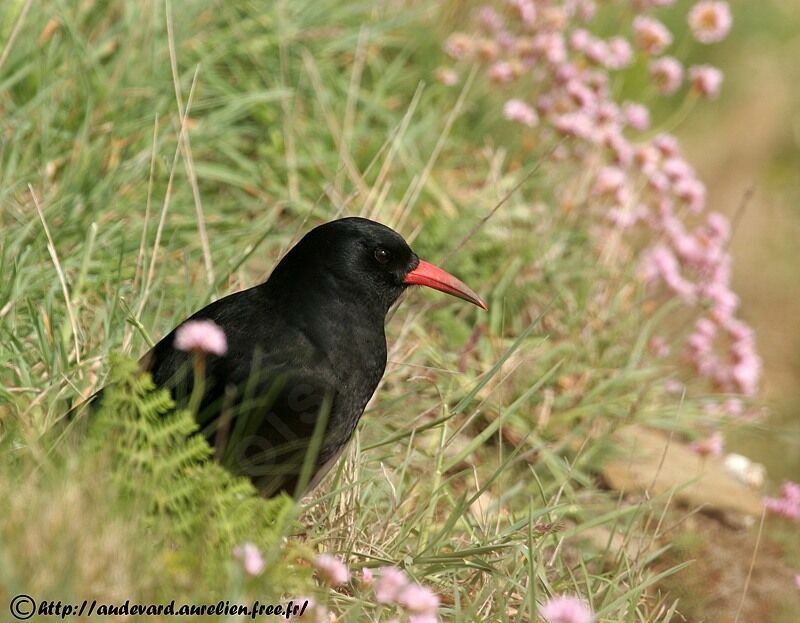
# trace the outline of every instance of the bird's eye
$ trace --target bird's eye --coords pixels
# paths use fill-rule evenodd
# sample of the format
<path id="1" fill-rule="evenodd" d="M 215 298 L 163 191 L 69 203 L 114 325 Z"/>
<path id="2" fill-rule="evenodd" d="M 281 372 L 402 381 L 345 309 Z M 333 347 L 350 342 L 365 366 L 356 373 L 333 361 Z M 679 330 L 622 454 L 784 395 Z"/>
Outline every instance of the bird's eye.
<path id="1" fill-rule="evenodd" d="M 377 262 L 381 264 L 387 264 L 391 258 L 390 252 L 384 248 L 379 247 L 374 250 L 374 256 Z"/>

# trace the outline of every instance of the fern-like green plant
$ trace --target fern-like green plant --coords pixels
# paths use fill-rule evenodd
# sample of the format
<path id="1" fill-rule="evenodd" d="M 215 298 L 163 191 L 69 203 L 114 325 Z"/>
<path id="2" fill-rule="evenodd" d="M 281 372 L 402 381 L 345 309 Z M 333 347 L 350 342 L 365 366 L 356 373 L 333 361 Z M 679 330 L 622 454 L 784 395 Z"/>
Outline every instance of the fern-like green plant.
<path id="1" fill-rule="evenodd" d="M 275 546 L 294 518 L 295 505 L 287 495 L 266 500 L 261 498 L 249 480 L 232 474 L 211 459 L 213 451 L 199 432 L 191 411 L 176 410 L 168 391 L 156 388 L 149 375 L 139 371 L 136 362 L 117 355 L 112 361 L 112 370 L 99 407 L 91 415 L 85 447 L 88 452 L 109 452 L 110 484 L 124 497 L 146 511 L 149 519 L 162 527 L 166 519 L 170 535 L 178 543 L 187 538 L 196 544 L 199 538 L 209 549 L 229 549 L 241 541 L 251 541 L 279 556 Z"/>

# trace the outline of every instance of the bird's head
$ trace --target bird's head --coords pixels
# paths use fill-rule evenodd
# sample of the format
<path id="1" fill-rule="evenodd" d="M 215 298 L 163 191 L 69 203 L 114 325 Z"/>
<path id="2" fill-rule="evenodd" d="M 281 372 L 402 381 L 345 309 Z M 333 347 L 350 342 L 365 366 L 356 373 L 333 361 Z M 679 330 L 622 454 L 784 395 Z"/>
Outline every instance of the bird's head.
<path id="1" fill-rule="evenodd" d="M 354 298 L 359 301 L 376 301 L 387 311 L 408 286 L 417 285 L 429 287 L 468 301 L 486 310 L 486 304 L 473 290 L 451 274 L 419 258 L 397 232 L 379 223 L 364 218 L 348 217 L 325 223 L 310 231 L 287 255 L 276 270 L 277 274 L 285 263 L 292 266 L 291 273 L 310 279 L 326 278 L 333 281 L 342 298 Z"/>

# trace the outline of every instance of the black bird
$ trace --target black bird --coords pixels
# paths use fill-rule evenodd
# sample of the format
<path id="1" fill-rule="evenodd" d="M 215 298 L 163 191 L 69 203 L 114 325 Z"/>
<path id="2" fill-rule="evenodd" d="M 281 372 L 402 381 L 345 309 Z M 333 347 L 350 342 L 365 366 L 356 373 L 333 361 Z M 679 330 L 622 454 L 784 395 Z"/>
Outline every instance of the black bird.
<path id="1" fill-rule="evenodd" d="M 313 228 L 282 258 L 266 282 L 215 301 L 186 320 L 211 320 L 223 329 L 227 340 L 227 352 L 224 356 L 208 355 L 204 358 L 203 384 L 196 389 L 194 355 L 175 348 L 176 327 L 141 359 L 142 368 L 150 372 L 156 386 L 169 388 L 178 405 L 193 404 L 201 430 L 217 453 L 217 459 L 234 472 L 250 477 L 266 497 L 282 491 L 297 495 L 313 487 L 332 466 L 348 442 L 385 369 L 387 354 L 384 324 L 388 310 L 409 285 L 422 285 L 443 291 L 487 309 L 481 298 L 462 282 L 436 266 L 420 260 L 398 233 L 379 223 L 361 218 L 343 218 Z M 307 453 L 314 452 L 312 438 L 317 447 L 303 472 Z M 308 476 L 303 484 L 301 472 Z"/>

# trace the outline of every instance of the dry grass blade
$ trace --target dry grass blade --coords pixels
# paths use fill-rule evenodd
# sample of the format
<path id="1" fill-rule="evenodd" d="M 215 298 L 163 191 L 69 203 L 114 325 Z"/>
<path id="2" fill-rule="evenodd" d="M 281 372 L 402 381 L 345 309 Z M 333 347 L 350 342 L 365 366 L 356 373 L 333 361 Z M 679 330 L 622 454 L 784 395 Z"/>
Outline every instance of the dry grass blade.
<path id="1" fill-rule="evenodd" d="M 71 329 L 76 363 L 80 364 L 81 360 L 78 329 L 78 325 L 76 319 L 65 276 L 60 262 L 58 256 L 53 238 L 47 225 L 40 203 L 32 186 L 28 183 L 28 188 L 48 241 L 48 251 L 56 271 L 64 298 L 68 317 Z"/>
<path id="2" fill-rule="evenodd" d="M 213 265 L 197 177 L 195 170 L 190 141 L 188 132 L 180 131 L 179 142 L 183 152 L 186 171 L 190 184 L 194 201 L 197 224 L 206 273 L 207 282 L 210 287 L 215 282 Z M 180 85 L 180 79 L 178 71 L 173 29 L 171 0 L 165 0 L 165 8 L 171 71 L 180 120 L 188 116 L 188 111 L 184 111 Z M 193 82 L 198 78 L 199 64 L 195 70 L 195 75 Z"/>
<path id="3" fill-rule="evenodd" d="M 151 255 L 143 294 L 137 307 L 135 318 L 138 323 L 141 318 L 141 314 L 149 297 L 155 274 L 156 263 L 171 198 L 175 172 L 181 149 L 182 135 L 186 132 L 187 120 L 194 94 L 199 71 L 197 66 L 192 82 L 185 112 L 181 119 L 178 141 L 171 165 L 167 186 Z"/>

